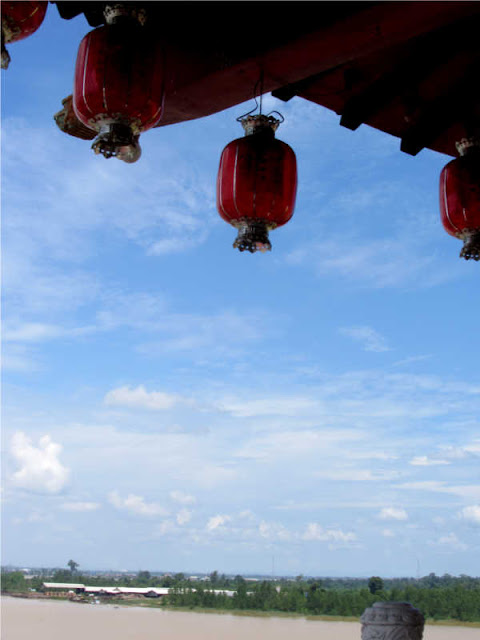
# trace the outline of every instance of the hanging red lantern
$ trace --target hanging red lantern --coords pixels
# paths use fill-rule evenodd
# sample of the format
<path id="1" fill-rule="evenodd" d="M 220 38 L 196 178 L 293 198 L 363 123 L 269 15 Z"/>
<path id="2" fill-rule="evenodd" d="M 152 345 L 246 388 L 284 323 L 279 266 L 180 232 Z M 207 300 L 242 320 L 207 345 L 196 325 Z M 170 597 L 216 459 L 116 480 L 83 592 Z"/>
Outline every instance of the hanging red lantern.
<path id="1" fill-rule="evenodd" d="M 449 162 L 443 169 L 440 178 L 440 206 L 442 223 L 447 233 L 464 241 L 460 256 L 466 259 L 480 260 L 480 140 L 473 138 L 466 138 L 455 144 L 461 156 Z"/>
<path id="2" fill-rule="evenodd" d="M 77 117 L 73 108 L 73 96 L 69 95 L 64 99 L 62 101 L 63 108 L 59 111 L 55 113 L 53 117 L 59 129 L 64 132 L 74 137 L 86 140 L 91 140 L 96 137 L 96 132 L 82 123 Z"/>
<path id="3" fill-rule="evenodd" d="M 251 252 L 271 250 L 268 232 L 287 223 L 293 215 L 297 188 L 297 171 L 295 154 L 289 145 L 275 138 L 275 132 L 281 122 L 277 118 L 260 114 L 255 116 L 248 115 L 240 119 L 246 135 L 229 143 L 222 152 L 217 180 L 217 209 L 223 219 L 239 230 L 237 238 L 232 246 L 242 251 L 247 250 Z"/>
<path id="4" fill-rule="evenodd" d="M 7 69 L 10 62 L 10 57 L 5 47 L 5 44 L 16 42 L 21 40 L 31 35 L 39 28 L 43 21 L 47 10 L 48 5 L 48 1 L 12 1 L 8 2 L 3 0 L 1 3 L 1 17 L 2 21 L 1 42 L 1 68 Z"/>
<path id="5" fill-rule="evenodd" d="M 74 111 L 81 122 L 97 132 L 98 136 L 92 146 L 95 152 L 103 154 L 105 158 L 116 157 L 126 162 L 135 162 L 140 157 L 141 151 L 138 141 L 140 134 L 156 125 L 161 118 L 163 111 L 165 75 L 164 53 L 161 46 L 144 25 L 145 14 L 140 10 L 125 9 L 125 5 L 113 5 L 105 10 L 106 25 L 93 30 L 82 39 L 77 56 L 73 97 Z"/>

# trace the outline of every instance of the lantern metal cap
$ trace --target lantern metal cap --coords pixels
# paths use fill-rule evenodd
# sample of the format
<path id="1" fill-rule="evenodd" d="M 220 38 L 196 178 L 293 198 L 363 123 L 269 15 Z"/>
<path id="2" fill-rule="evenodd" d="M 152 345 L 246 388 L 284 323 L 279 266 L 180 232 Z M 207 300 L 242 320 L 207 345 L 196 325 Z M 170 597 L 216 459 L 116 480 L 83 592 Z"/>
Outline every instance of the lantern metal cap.
<path id="1" fill-rule="evenodd" d="M 278 128 L 281 122 L 282 121 L 271 115 L 256 114 L 258 115 L 248 115 L 238 119 L 243 127 L 246 136 L 267 131 L 275 132 Z"/>
<path id="2" fill-rule="evenodd" d="M 146 19 L 146 9 L 141 5 L 139 5 L 135 2 L 122 2 L 118 3 L 114 3 L 106 4 L 103 11 L 105 21 L 107 25 L 113 25 L 125 19 L 132 19 L 142 26 L 144 26 Z"/>
<path id="3" fill-rule="evenodd" d="M 474 136 L 469 137 L 465 137 L 456 142 L 455 146 L 460 156 L 466 155 L 469 151 L 473 149 L 480 150 L 480 138 Z"/>

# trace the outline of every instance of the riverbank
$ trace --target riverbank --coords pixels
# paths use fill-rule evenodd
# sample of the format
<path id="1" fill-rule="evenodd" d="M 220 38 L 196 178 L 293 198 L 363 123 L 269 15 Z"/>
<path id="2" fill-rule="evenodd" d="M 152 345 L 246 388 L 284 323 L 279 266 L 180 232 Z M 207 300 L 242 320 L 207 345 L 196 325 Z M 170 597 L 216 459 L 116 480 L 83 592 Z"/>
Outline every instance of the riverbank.
<path id="1" fill-rule="evenodd" d="M 266 614 L 259 617 L 243 611 L 238 615 L 224 611 L 213 613 L 209 610 L 197 611 L 182 611 L 156 606 L 123 606 L 116 604 L 83 605 L 66 601 L 29 598 L 16 598 L 4 596 L 2 600 L 2 637 L 6 640 L 25 640 L 31 636 L 39 640 L 84 640 L 88 638 L 114 637 L 118 640 L 182 640 L 210 640 L 227 636 L 231 640 L 283 640 L 329 640 L 360 640 L 360 627 L 359 621 L 337 621 Z M 459 626 L 426 625 L 424 640 L 477 640 L 479 629 Z"/>

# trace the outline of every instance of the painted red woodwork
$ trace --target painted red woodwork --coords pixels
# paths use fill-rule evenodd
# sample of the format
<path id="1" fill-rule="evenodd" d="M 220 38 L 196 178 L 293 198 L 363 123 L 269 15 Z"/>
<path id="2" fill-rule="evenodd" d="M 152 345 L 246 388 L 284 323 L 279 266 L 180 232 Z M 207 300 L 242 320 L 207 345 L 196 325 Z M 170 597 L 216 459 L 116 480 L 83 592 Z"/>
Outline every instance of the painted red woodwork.
<path id="1" fill-rule="evenodd" d="M 87 126 L 99 132 L 113 126 L 122 127 L 138 140 L 138 135 L 156 125 L 162 116 L 164 99 L 165 69 L 163 50 L 159 43 L 150 38 L 144 28 L 134 23 L 108 25 L 96 29 L 87 34 L 80 43 L 76 62 L 73 99 L 74 110 L 80 121 Z"/>
<path id="2" fill-rule="evenodd" d="M 297 184 L 297 170 L 295 154 L 289 145 L 275 138 L 274 130 L 268 125 L 229 143 L 222 152 L 217 180 L 217 206 L 220 216 L 227 222 L 241 230 L 246 225 L 258 224 L 266 235 L 266 243 L 260 238 L 247 246 L 243 246 L 237 242 L 233 245 L 242 250 L 246 249 L 250 251 L 270 249 L 268 238 L 268 231 L 285 224 L 290 220 L 294 212 Z"/>
<path id="3" fill-rule="evenodd" d="M 451 161 L 443 168 L 440 178 L 440 207 L 442 223 L 447 233 L 464 241 L 464 247 L 460 255 L 467 259 L 480 260 L 480 147 L 474 147 L 463 155 Z"/>

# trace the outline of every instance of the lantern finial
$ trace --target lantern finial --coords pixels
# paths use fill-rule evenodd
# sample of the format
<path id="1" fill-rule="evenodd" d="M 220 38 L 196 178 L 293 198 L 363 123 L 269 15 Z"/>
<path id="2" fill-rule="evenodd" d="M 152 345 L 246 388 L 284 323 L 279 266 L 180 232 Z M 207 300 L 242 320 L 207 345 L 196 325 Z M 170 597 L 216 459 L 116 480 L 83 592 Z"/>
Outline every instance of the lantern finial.
<path id="1" fill-rule="evenodd" d="M 141 152 L 141 148 L 139 144 L 139 135 L 134 135 L 130 126 L 119 123 L 111 123 L 101 128 L 98 137 L 92 145 L 92 148 L 96 154 L 101 154 L 106 158 L 115 157 L 125 162 L 130 163 L 136 162 L 140 158 Z"/>
<path id="2" fill-rule="evenodd" d="M 269 229 L 277 225 L 267 225 L 265 221 L 256 219 L 250 219 L 246 218 L 237 222 L 235 225 L 238 229 L 238 236 L 233 244 L 233 248 L 237 248 L 242 252 L 246 250 L 252 253 L 258 251 L 262 252 L 271 251 L 271 244 L 269 240 L 268 233 Z"/>
<path id="3" fill-rule="evenodd" d="M 10 63 L 11 59 L 9 54 L 4 44 L 3 30 L 2 29 L 1 50 L 1 68 L 7 70 Z"/>
<path id="4" fill-rule="evenodd" d="M 474 230 L 472 231 L 468 230 L 464 230 L 463 235 L 464 245 L 459 256 L 467 260 L 472 259 L 476 261 L 480 261 L 480 230 Z"/>

